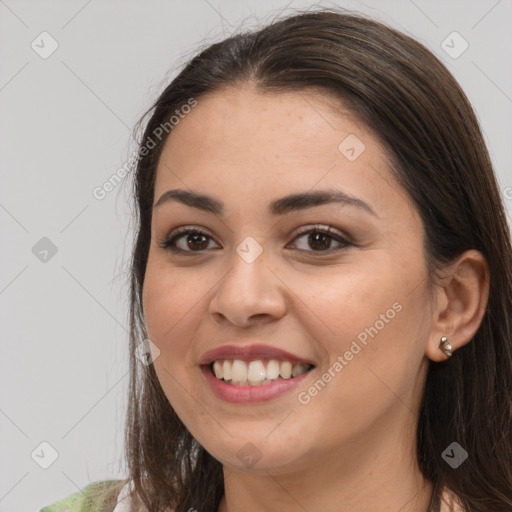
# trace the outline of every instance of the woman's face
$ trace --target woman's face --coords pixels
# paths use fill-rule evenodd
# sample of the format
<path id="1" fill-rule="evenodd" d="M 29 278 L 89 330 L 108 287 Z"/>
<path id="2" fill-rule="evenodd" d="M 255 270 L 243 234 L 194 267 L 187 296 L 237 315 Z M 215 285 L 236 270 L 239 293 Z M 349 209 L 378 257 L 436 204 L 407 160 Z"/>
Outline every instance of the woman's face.
<path id="1" fill-rule="evenodd" d="M 250 471 L 292 472 L 334 457 L 341 464 L 379 453 L 385 458 L 415 451 L 414 432 L 427 369 L 425 350 L 433 323 L 427 283 L 422 224 L 408 197 L 393 179 L 386 156 L 375 137 L 352 117 L 333 112 L 320 97 L 307 93 L 261 94 L 248 86 L 216 92 L 200 98 L 196 107 L 174 127 L 165 145 L 156 175 L 151 244 L 144 284 L 143 305 L 149 337 L 160 351 L 153 364 L 168 400 L 193 436 L 226 467 Z M 198 230 L 201 234 L 180 234 L 167 249 L 162 246 L 182 227 Z M 231 382 L 214 377 L 208 363 L 216 360 L 216 371 Z M 168 192 L 173 190 L 187 192 L 189 198 Z M 321 194 L 333 193 L 331 202 Z M 290 366 L 296 377 L 289 378 Z"/>

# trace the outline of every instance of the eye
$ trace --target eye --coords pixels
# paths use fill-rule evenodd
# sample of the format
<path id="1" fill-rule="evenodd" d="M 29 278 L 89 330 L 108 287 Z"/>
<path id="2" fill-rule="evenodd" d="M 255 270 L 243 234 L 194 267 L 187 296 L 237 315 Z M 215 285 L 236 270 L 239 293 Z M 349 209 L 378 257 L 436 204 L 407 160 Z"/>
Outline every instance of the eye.
<path id="1" fill-rule="evenodd" d="M 341 250 L 354 245 L 354 244 L 345 239 L 341 234 L 335 231 L 330 226 L 319 226 L 310 227 L 303 229 L 293 240 L 298 240 L 308 235 L 306 239 L 306 244 L 313 248 L 315 250 L 307 252 L 334 252 L 337 250 Z M 337 242 L 341 246 L 337 249 L 331 249 L 331 245 L 333 240 Z M 299 247 L 299 250 L 307 250 Z"/>
<path id="2" fill-rule="evenodd" d="M 197 253 L 205 251 L 209 245 L 209 241 L 213 240 L 211 236 L 204 232 L 198 229 L 185 226 L 174 231 L 158 245 L 162 248 L 170 251 L 176 253 L 196 252 Z M 305 228 L 295 236 L 294 241 L 309 235 L 305 242 L 314 250 L 309 252 L 333 252 L 337 250 L 342 250 L 355 244 L 350 242 L 339 233 L 335 231 L 329 226 L 317 226 Z M 333 240 L 339 244 L 340 248 L 332 250 L 331 245 Z M 300 247 L 299 250 L 306 251 L 308 250 Z"/>
<path id="3" fill-rule="evenodd" d="M 208 239 L 213 240 L 210 236 L 204 232 L 196 228 L 182 227 L 171 233 L 163 242 L 158 244 L 161 248 L 169 250 L 176 253 L 193 252 L 200 252 L 205 250 L 208 246 Z M 179 242 L 181 242 L 183 238 L 183 242 L 179 247 Z"/>

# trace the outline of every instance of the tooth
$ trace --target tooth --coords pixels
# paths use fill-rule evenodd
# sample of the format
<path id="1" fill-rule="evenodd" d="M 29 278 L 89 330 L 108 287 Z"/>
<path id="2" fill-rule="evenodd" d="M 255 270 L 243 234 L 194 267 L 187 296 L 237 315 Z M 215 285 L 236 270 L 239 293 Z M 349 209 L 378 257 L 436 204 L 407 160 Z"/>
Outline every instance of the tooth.
<path id="1" fill-rule="evenodd" d="M 223 366 L 217 361 L 215 361 L 213 365 L 213 368 L 215 375 L 218 379 L 222 379 L 223 377 Z"/>
<path id="2" fill-rule="evenodd" d="M 250 361 L 248 368 L 247 378 L 251 383 L 251 381 L 256 382 L 260 382 L 266 378 L 265 368 L 261 360 Z"/>
<path id="3" fill-rule="evenodd" d="M 278 379 L 279 375 L 280 367 L 279 362 L 276 360 L 270 360 L 267 365 L 266 370 L 266 378 L 269 379 Z"/>
<path id="4" fill-rule="evenodd" d="M 234 360 L 232 366 L 232 372 L 231 379 L 234 381 L 246 381 L 247 379 L 247 366 L 245 362 L 240 360 Z"/>
<path id="5" fill-rule="evenodd" d="M 280 365 L 280 375 L 283 379 L 287 379 L 291 377 L 292 373 L 292 366 L 291 362 L 287 361 L 283 361 Z"/>
<path id="6" fill-rule="evenodd" d="M 213 361 L 213 371 L 216 377 L 236 386 L 245 386 L 249 385 L 256 386 L 262 384 L 268 384 L 279 378 L 287 379 L 301 375 L 309 369 L 310 365 L 302 363 L 298 363 L 294 365 L 289 361 L 279 361 L 274 359 L 267 362 L 266 367 L 262 360 L 255 360 L 248 363 L 244 360 L 233 360 Z"/>
<path id="7" fill-rule="evenodd" d="M 292 373 L 292 377 L 296 377 L 307 371 L 308 365 L 301 363 L 297 363 L 293 368 Z"/>
<path id="8" fill-rule="evenodd" d="M 232 379 L 232 365 L 231 361 L 227 360 L 224 360 L 223 367 L 223 379 L 227 381 Z"/>

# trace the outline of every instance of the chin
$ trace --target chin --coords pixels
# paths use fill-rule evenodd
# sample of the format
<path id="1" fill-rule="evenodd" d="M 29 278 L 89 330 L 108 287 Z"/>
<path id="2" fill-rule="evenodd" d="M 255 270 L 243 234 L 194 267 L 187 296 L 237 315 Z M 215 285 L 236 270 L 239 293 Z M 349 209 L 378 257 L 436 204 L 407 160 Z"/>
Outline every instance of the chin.
<path id="1" fill-rule="evenodd" d="M 253 436 L 248 435 L 230 438 L 228 433 L 219 443 L 219 439 L 210 439 L 201 441 L 196 437 L 205 449 L 224 466 L 229 469 L 257 474 L 273 474 L 286 473 L 297 470 L 297 466 L 304 457 L 304 453 L 298 453 L 296 448 L 304 446 L 301 440 L 292 441 L 286 446 L 278 438 L 271 440 L 272 433 L 267 440 L 259 428 L 259 434 Z"/>

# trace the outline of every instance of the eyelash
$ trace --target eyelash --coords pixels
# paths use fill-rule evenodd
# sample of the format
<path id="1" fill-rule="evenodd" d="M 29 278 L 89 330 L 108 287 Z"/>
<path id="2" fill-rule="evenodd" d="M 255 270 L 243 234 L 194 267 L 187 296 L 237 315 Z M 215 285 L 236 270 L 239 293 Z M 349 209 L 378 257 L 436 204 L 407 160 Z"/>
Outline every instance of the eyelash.
<path id="1" fill-rule="evenodd" d="M 355 246 L 355 244 L 349 241 L 331 228 L 328 226 L 316 225 L 305 228 L 294 235 L 293 241 L 306 234 L 319 233 L 325 235 L 334 240 L 342 245 L 342 247 L 334 250 L 331 249 L 315 251 L 313 250 L 309 251 L 301 249 L 301 251 L 324 254 L 326 253 L 339 252 L 351 246 Z M 191 254 L 204 252 L 206 250 L 193 251 L 180 249 L 175 246 L 176 241 L 186 235 L 192 235 L 194 234 L 203 235 L 211 239 L 210 235 L 196 228 L 184 226 L 170 233 L 162 242 L 158 244 L 159 247 L 170 251 L 174 253 L 191 253 Z"/>

